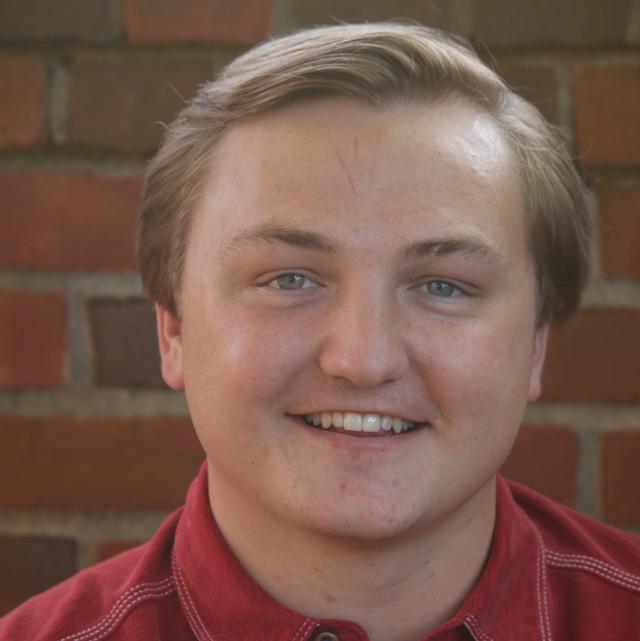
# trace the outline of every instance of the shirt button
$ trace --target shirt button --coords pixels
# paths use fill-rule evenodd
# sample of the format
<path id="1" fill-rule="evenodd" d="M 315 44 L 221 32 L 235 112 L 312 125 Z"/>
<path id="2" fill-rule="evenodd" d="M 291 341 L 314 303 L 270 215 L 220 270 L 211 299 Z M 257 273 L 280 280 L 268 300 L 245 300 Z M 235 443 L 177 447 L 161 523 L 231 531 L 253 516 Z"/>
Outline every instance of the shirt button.
<path id="1" fill-rule="evenodd" d="M 321 632 L 315 636 L 314 641 L 339 641 L 339 639 L 335 634 L 328 632 Z"/>

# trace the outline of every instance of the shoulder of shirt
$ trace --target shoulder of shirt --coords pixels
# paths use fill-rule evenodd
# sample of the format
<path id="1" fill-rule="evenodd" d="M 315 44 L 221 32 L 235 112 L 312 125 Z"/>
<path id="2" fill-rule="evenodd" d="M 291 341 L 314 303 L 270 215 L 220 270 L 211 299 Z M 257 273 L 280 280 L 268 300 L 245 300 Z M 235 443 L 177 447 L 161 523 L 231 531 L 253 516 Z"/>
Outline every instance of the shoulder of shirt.
<path id="1" fill-rule="evenodd" d="M 540 536 L 544 558 L 550 571 L 575 575 L 576 585 L 588 579 L 601 583 L 603 588 L 623 590 L 628 594 L 635 594 L 640 601 L 640 537 L 604 524 L 575 510 L 560 504 L 518 483 L 508 481 L 514 500 L 534 524 Z"/>
<path id="2" fill-rule="evenodd" d="M 102 641 L 110 638 L 129 616 L 142 604 L 153 602 L 161 604 L 175 592 L 171 569 L 171 555 L 173 536 L 179 516 L 180 509 L 167 518 L 151 541 L 80 572 L 58 585 L 32 598 L 0 619 L 0 641 Z"/>

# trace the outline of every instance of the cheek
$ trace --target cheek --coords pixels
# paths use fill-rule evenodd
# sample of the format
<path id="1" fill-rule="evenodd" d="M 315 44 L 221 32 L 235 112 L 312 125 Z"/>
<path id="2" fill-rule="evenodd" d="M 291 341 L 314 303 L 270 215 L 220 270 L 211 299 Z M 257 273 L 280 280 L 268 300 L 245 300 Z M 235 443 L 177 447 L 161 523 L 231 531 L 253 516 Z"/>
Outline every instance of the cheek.
<path id="1" fill-rule="evenodd" d="M 229 310 L 218 309 L 215 320 L 204 326 L 200 325 L 188 338 L 188 343 L 191 347 L 188 369 L 197 380 L 193 381 L 201 387 L 206 386 L 209 394 L 216 390 L 216 404 L 226 405 L 237 402 L 240 398 L 247 403 L 277 401 L 276 396 L 292 384 L 296 374 L 305 361 L 309 350 L 308 337 L 289 326 L 282 328 L 282 322 L 264 315 L 234 314 Z"/>
<path id="2" fill-rule="evenodd" d="M 499 323 L 494 320 L 483 323 L 460 327 L 448 328 L 446 337 L 437 341 L 437 348 L 433 350 L 426 367 L 428 388 L 434 389 L 445 406 L 440 409 L 444 412 L 464 413 L 469 418 L 499 419 L 519 421 L 526 402 L 531 365 L 531 349 L 524 338 L 532 332 L 531 328 L 511 323 Z"/>
<path id="3" fill-rule="evenodd" d="M 479 476 L 489 478 L 504 462 L 515 441 L 526 407 L 530 366 L 530 353 L 523 349 L 522 340 L 511 340 L 509 332 L 496 330 L 495 324 L 480 325 L 457 334 L 451 353 L 442 349 L 432 356 L 438 363 L 425 382 L 426 391 L 431 397 L 437 410 L 441 426 L 439 433 L 441 446 L 449 455 L 442 458 L 451 465 L 450 470 L 462 484 Z M 459 474 L 464 469 L 467 473 Z"/>

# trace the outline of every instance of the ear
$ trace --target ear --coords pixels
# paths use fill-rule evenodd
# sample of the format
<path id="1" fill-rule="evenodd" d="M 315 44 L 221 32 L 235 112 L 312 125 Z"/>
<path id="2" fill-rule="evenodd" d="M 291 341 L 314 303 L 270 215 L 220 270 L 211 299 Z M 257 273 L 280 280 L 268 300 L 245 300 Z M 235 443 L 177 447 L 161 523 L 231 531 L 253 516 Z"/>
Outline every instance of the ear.
<path id="1" fill-rule="evenodd" d="M 541 382 L 547 347 L 548 339 L 550 328 L 550 321 L 547 321 L 536 330 L 533 347 L 532 364 L 528 396 L 528 401 L 534 401 L 538 399 L 541 393 L 542 386 Z"/>
<path id="2" fill-rule="evenodd" d="M 158 337 L 162 367 L 162 375 L 165 382 L 169 387 L 175 390 L 180 390 L 184 389 L 183 369 L 183 353 L 182 344 L 181 321 L 177 319 L 167 310 L 159 304 L 155 304 Z"/>

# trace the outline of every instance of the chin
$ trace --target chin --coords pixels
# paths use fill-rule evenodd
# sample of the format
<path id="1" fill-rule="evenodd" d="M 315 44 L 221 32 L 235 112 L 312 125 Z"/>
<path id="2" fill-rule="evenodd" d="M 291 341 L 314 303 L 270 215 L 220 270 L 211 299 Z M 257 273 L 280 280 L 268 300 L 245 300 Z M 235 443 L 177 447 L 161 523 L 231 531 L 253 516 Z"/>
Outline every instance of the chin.
<path id="1" fill-rule="evenodd" d="M 295 511 L 292 515 L 302 527 L 323 536 L 355 543 L 373 544 L 401 537 L 414 529 L 426 516 L 418 511 L 415 506 L 403 510 L 401 504 L 385 505 L 379 502 L 373 505 L 354 502 L 339 503 L 333 502 L 326 509 L 314 508 Z"/>

